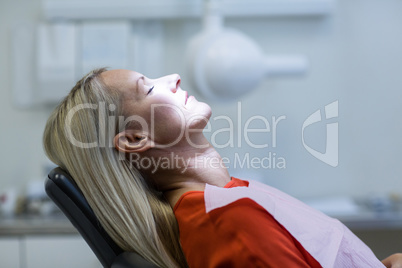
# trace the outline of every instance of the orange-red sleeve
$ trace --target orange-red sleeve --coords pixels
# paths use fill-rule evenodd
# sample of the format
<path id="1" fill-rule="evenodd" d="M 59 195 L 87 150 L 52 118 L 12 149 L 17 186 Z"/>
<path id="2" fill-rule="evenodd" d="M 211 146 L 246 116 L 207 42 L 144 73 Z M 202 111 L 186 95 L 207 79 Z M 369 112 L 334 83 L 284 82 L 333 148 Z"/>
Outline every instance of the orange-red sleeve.
<path id="1" fill-rule="evenodd" d="M 203 268 L 212 267 L 309 267 L 321 267 L 318 263 L 265 209 L 250 199 L 241 199 L 224 207 L 216 209 L 207 214 L 203 200 L 203 193 L 198 196 L 193 194 L 175 211 L 179 224 L 182 247 L 191 268 L 201 267 Z"/>

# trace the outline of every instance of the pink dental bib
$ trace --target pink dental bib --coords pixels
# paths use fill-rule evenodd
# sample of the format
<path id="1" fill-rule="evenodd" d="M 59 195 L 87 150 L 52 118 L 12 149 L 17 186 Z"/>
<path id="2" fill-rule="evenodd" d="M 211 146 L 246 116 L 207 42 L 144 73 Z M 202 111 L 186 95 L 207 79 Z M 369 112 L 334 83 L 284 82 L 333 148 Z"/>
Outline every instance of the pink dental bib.
<path id="1" fill-rule="evenodd" d="M 206 212 L 208 213 L 213 210 L 227 205 L 243 198 L 248 198 L 254 201 L 261 206 L 277 220 L 324 268 L 339 267 L 385 267 L 375 256 L 371 250 L 345 226 L 338 220 L 330 217 L 310 207 L 298 200 L 276 189 L 269 186 L 249 179 L 249 187 L 222 188 L 207 184 L 204 193 Z"/>

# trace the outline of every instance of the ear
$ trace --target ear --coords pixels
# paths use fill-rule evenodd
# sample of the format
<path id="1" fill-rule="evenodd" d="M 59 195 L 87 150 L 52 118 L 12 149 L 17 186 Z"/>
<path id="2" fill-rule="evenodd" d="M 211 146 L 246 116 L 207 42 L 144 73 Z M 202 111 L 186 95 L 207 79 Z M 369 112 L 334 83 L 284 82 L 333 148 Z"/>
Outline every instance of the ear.
<path id="1" fill-rule="evenodd" d="M 147 134 L 137 130 L 125 130 L 125 131 L 118 133 L 114 138 L 114 145 L 117 150 L 121 152 L 128 153 L 134 153 L 143 152 L 153 147 L 153 142 Z"/>

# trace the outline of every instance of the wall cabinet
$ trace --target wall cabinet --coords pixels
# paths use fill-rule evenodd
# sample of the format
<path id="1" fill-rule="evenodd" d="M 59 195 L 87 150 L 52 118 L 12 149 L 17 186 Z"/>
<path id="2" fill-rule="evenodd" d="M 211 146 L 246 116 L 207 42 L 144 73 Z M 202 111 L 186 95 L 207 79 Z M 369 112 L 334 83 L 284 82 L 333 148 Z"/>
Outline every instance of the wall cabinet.
<path id="1" fill-rule="evenodd" d="M 20 262 L 20 247 L 19 238 L 5 237 L 4 238 L 0 238 L 0 268 L 17 267 L 21 267 Z"/>
<path id="2" fill-rule="evenodd" d="M 78 235 L 30 235 L 28 236 L 13 236 L 0 238 L 0 268 L 50 268 L 58 267 L 59 268 L 102 268 L 101 264 L 84 240 Z"/>

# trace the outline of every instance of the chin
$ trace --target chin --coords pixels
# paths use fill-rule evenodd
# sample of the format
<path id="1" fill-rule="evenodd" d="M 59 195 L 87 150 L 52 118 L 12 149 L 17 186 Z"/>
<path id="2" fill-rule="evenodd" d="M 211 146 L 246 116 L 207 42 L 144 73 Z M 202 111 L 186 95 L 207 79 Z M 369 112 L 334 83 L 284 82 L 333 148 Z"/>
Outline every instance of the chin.
<path id="1" fill-rule="evenodd" d="M 200 103 L 197 103 L 197 108 L 193 111 L 196 113 L 192 115 L 195 116 L 192 118 L 201 118 L 198 120 L 192 120 L 191 125 L 190 123 L 190 128 L 203 129 L 207 124 L 212 114 L 212 112 L 211 107 L 207 104 L 202 102 L 198 102 Z"/>
<path id="2" fill-rule="evenodd" d="M 201 104 L 200 102 L 200 105 L 203 111 L 203 116 L 204 116 L 209 120 L 212 114 L 212 110 L 210 106 L 206 103 L 202 102 Z"/>

